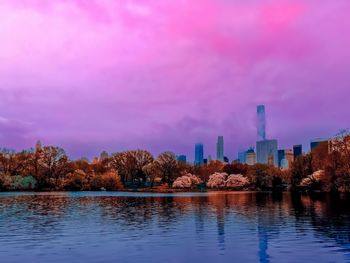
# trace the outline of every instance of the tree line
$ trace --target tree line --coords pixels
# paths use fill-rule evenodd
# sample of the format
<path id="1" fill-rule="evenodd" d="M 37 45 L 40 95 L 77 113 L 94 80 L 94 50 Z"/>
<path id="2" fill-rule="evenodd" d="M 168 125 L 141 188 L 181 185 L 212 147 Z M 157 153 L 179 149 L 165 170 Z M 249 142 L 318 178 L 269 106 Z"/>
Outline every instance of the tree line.
<path id="1" fill-rule="evenodd" d="M 85 159 L 75 160 L 70 160 L 62 148 L 54 146 L 42 146 L 38 144 L 34 149 L 18 152 L 7 149 L 0 149 L 0 190 L 4 191 L 17 190 L 35 190 L 39 191 L 66 190 L 76 191 L 105 190 L 117 190 L 133 188 L 152 188 L 162 186 L 167 189 L 176 186 L 189 185 L 193 189 L 200 183 L 202 188 L 208 186 L 215 188 L 216 183 L 222 188 L 229 187 L 234 187 L 236 183 L 244 182 L 244 187 L 239 190 L 269 190 L 289 188 L 293 190 L 313 190 L 350 192 L 350 137 L 348 131 L 343 131 L 327 144 L 322 144 L 316 149 L 309 153 L 300 156 L 296 158 L 289 169 L 285 170 L 263 164 L 247 165 L 236 162 L 230 163 L 225 163 L 218 161 L 210 161 L 207 165 L 198 166 L 178 161 L 174 153 L 170 152 L 165 152 L 156 157 L 146 150 L 125 151 L 109 155 L 105 152 L 91 162 Z"/>

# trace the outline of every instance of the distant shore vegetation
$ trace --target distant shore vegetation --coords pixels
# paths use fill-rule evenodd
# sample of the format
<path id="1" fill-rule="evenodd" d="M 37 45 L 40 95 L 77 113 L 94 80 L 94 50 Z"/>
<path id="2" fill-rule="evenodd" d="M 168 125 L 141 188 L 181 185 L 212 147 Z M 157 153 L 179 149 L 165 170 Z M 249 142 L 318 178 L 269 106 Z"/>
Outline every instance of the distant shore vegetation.
<path id="1" fill-rule="evenodd" d="M 77 160 L 70 160 L 63 149 L 55 146 L 43 146 L 39 144 L 32 150 L 18 152 L 7 149 L 0 149 L 0 191 L 7 191 L 108 191 L 133 190 L 162 192 L 192 190 L 230 190 L 243 191 L 288 190 L 334 192 L 350 192 L 350 138 L 349 133 L 341 133 L 327 145 L 322 145 L 310 153 L 299 156 L 295 159 L 290 168 L 284 170 L 271 166 L 263 164 L 248 165 L 239 163 L 225 163 L 218 161 L 210 161 L 207 165 L 198 166 L 178 161 L 174 153 L 170 152 L 165 152 L 156 157 L 146 150 L 125 151 L 109 155 L 105 152 L 91 162 L 85 159 Z"/>

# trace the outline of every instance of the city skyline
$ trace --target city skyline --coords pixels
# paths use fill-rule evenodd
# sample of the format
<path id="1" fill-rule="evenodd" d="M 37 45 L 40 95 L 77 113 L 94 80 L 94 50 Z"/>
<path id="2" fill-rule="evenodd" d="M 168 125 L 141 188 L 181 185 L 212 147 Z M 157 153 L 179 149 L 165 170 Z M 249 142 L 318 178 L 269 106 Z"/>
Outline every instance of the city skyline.
<path id="1" fill-rule="evenodd" d="M 225 153 L 231 160 L 237 156 L 237 152 L 256 144 L 256 105 L 263 104 L 268 108 L 266 131 L 270 138 L 278 138 L 279 146 L 284 149 L 290 148 L 295 144 L 302 144 L 307 152 L 310 140 L 319 137 L 331 137 L 340 129 L 348 127 L 350 111 L 346 102 L 350 77 L 347 70 L 350 66 L 350 42 L 348 16 L 350 2 L 346 0 L 330 2 L 292 0 L 259 2 L 238 0 L 232 1 L 203 0 L 200 5 L 193 1 L 126 1 L 122 0 L 60 1 L 13 0 L 0 2 L 0 39 L 2 44 L 0 51 L 0 146 L 20 150 L 32 147 L 38 139 L 48 145 L 58 145 L 66 150 L 71 158 L 99 156 L 102 151 L 115 152 L 132 149 L 146 149 L 157 155 L 165 150 L 187 155 L 189 160 L 194 160 L 193 144 L 199 141 L 204 143 L 206 152 L 215 157 L 217 135 L 223 135 L 225 139 Z"/>
<path id="2" fill-rule="evenodd" d="M 276 141 L 275 151 L 273 161 L 276 167 L 280 166 L 280 159 L 278 152 L 288 150 L 287 148 L 293 148 L 294 150 L 299 147 L 296 152 L 297 156 L 301 153 L 309 152 L 320 143 L 331 138 L 337 134 L 335 133 L 330 136 L 321 138 L 317 136 L 303 144 L 296 144 L 288 145 L 285 147 L 280 145 L 279 139 L 268 139 L 268 134 L 265 129 L 268 121 L 265 116 L 266 114 L 265 105 L 257 105 L 257 112 L 256 110 L 257 117 L 256 127 L 257 141 L 252 141 L 246 145 L 246 148 L 242 147 L 238 149 L 232 156 L 224 154 L 225 145 L 224 140 L 224 136 L 220 135 L 217 138 L 213 152 L 216 152 L 216 156 L 215 160 L 224 161 L 225 157 L 232 161 L 237 160 L 241 161 L 241 155 L 258 149 L 258 144 L 266 142 Z M 212 153 L 210 150 L 205 150 L 209 144 L 208 148 L 211 149 L 210 145 L 214 143 L 212 142 L 207 145 L 201 142 L 197 142 L 195 145 L 195 150 L 193 155 L 189 152 L 180 152 L 170 151 L 176 154 L 178 160 L 184 162 L 192 162 L 196 164 L 202 165 L 204 161 L 209 159 L 205 156 L 211 157 Z M 90 157 L 90 158 L 85 155 L 72 159 L 86 158 L 92 160 L 92 159 L 104 154 L 111 154 L 134 149 L 123 149 L 119 151 L 110 151 L 110 152 L 103 150 L 99 153 Z M 43 143 L 39 140 L 36 140 L 36 145 L 21 149 L 16 149 L 3 146 L 0 145 L 0 149 L 5 148 L 17 150 L 27 150 L 34 149 L 38 143 Z M 264 130 L 261 134 L 261 123 L 259 119 L 260 112 L 258 110 L 263 108 Z M 261 158 L 267 161 L 256 160 L 257 163 L 268 163 L 267 156 Z M 198 146 L 199 148 L 201 162 L 197 160 L 196 155 L 198 152 Z M 163 150 L 159 152 L 165 152 L 168 150 Z M 255 155 L 257 159 L 259 154 Z M 263 140 L 258 140 L 263 138 L 266 138 Z M 136 148 L 133 150 L 140 149 L 141 148 Z M 220 157 L 222 153 L 222 160 Z M 264 137 L 261 137 L 262 133 Z"/>

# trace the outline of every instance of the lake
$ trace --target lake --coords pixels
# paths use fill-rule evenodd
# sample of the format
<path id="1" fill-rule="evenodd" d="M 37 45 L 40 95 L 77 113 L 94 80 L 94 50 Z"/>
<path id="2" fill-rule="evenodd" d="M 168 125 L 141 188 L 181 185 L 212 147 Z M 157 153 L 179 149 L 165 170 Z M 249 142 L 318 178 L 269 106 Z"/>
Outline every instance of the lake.
<path id="1" fill-rule="evenodd" d="M 302 195 L 261 193 L 199 193 L 159 194 L 111 192 L 9 193 L 0 193 L 0 262 L 172 262 L 319 262 L 350 262 L 350 199 L 345 196 L 317 195 L 313 196 Z"/>

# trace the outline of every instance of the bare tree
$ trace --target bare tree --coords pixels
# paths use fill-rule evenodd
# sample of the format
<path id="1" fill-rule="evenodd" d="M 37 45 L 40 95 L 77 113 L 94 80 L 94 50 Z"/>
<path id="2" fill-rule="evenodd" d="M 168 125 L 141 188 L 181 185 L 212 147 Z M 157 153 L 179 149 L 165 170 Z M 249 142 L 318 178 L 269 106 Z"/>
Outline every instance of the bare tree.
<path id="1" fill-rule="evenodd" d="M 178 171 L 177 162 L 175 154 L 171 152 L 165 152 L 161 154 L 160 154 L 156 160 L 155 162 L 157 168 L 162 176 L 162 181 L 166 183 L 170 186 L 171 186 L 175 179 L 175 176 L 179 174 Z"/>
<path id="2" fill-rule="evenodd" d="M 143 170 L 144 166 L 152 162 L 153 162 L 153 158 L 152 154 L 147 151 L 141 150 L 136 150 L 134 151 L 127 151 L 119 153 L 113 155 L 111 159 L 112 167 L 116 169 L 121 177 L 123 184 L 127 182 L 134 182 L 135 179 L 140 180 L 145 180 L 146 176 Z"/>
<path id="3" fill-rule="evenodd" d="M 339 132 L 329 143 L 329 156 L 326 169 L 326 173 L 330 178 L 333 184 L 333 189 L 339 191 L 350 191 L 350 132 L 347 128 Z"/>
<path id="4" fill-rule="evenodd" d="M 33 155 L 32 163 L 34 172 L 36 173 L 37 180 L 40 187 L 58 188 L 59 184 L 59 180 L 63 178 L 67 174 L 69 166 L 68 159 L 63 149 L 58 147 L 50 146 L 46 146 L 41 149 L 36 151 Z"/>

